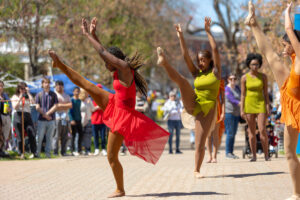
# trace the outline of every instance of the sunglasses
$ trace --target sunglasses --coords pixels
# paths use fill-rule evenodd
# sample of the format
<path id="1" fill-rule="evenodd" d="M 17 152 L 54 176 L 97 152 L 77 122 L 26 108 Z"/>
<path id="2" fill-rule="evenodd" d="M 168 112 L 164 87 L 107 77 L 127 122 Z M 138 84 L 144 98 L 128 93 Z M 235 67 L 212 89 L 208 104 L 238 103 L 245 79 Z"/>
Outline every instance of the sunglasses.
<path id="1" fill-rule="evenodd" d="M 229 78 L 229 80 L 237 80 L 237 78 Z"/>

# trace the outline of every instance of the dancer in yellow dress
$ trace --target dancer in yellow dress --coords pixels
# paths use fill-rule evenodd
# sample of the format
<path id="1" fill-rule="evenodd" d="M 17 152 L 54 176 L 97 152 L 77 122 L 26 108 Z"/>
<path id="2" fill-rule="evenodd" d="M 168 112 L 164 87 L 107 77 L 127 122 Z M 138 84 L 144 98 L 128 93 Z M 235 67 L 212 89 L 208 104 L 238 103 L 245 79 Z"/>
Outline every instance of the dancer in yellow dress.
<path id="1" fill-rule="evenodd" d="M 212 49 L 212 53 L 208 50 L 197 52 L 197 66 L 195 66 L 188 52 L 183 36 L 180 25 L 176 25 L 177 34 L 179 38 L 182 52 L 189 70 L 195 78 L 194 83 L 195 91 L 185 77 L 179 74 L 168 62 L 164 54 L 162 49 L 158 46 L 158 64 L 164 68 L 171 79 L 179 86 L 181 93 L 184 106 L 188 114 L 195 115 L 195 165 L 194 174 L 196 178 L 200 178 L 205 177 L 199 172 L 204 158 L 205 152 L 205 143 L 209 134 L 216 124 L 217 108 L 216 100 L 218 95 L 221 77 L 221 68 L 219 52 L 215 41 L 210 31 L 211 19 L 206 17 L 205 20 L 205 29 Z"/>
<path id="2" fill-rule="evenodd" d="M 262 64 L 262 55 L 258 54 L 251 53 L 247 55 L 246 64 L 251 70 L 241 78 L 241 116 L 246 119 L 248 126 L 248 130 L 249 140 L 251 151 L 253 156 L 250 162 L 256 161 L 257 157 L 256 156 L 257 145 L 256 136 L 256 117 L 261 141 L 266 161 L 270 160 L 268 153 L 268 137 L 266 131 L 266 121 L 269 111 L 269 105 L 267 77 L 265 74 L 258 72 L 258 70 Z"/>

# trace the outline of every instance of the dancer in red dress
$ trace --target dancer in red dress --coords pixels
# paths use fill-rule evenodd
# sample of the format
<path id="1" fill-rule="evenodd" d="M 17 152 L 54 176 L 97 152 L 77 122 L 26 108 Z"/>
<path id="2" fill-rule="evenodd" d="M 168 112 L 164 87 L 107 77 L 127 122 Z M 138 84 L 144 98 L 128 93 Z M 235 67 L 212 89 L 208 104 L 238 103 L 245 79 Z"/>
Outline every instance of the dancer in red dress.
<path id="1" fill-rule="evenodd" d="M 108 160 L 112 169 L 117 186 L 116 190 L 109 198 L 125 196 L 123 176 L 123 169 L 118 157 L 119 150 L 124 139 L 130 153 L 139 157 L 150 163 L 155 164 L 160 157 L 169 138 L 169 133 L 143 114 L 135 110 L 136 94 L 136 86 L 145 96 L 147 92 L 147 85 L 144 79 L 136 70 L 143 65 L 138 54 L 131 59 L 126 57 L 121 50 L 116 47 L 105 49 L 101 44 L 95 33 L 96 29 L 96 17 L 91 22 L 89 33 L 86 20 L 82 19 L 82 27 L 83 33 L 89 40 L 100 56 L 106 62 L 106 67 L 109 71 L 114 72 L 114 80 L 113 84 L 116 94 L 111 94 L 88 81 L 75 71 L 63 63 L 59 58 L 54 51 L 49 51 L 49 54 L 53 60 L 53 67 L 57 67 L 70 78 L 73 83 L 87 91 L 103 111 L 103 121 L 111 130 L 108 137 L 107 154 Z"/>

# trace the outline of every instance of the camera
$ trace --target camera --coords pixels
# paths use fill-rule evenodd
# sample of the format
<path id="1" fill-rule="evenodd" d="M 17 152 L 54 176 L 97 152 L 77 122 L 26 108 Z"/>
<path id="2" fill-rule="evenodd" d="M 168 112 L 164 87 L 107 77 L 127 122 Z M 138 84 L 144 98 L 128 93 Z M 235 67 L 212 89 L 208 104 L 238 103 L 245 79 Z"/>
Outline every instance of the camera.
<path id="1" fill-rule="evenodd" d="M 24 99 L 29 99 L 29 97 L 27 93 L 24 93 L 22 97 L 26 98 Z"/>

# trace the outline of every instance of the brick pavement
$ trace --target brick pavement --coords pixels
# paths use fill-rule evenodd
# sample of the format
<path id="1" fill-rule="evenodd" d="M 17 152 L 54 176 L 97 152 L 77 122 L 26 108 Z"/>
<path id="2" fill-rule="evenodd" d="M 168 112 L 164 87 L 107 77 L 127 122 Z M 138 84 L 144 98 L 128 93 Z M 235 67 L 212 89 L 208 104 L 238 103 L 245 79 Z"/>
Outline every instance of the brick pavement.
<path id="1" fill-rule="evenodd" d="M 146 163 L 140 159 L 132 156 L 126 156 L 120 157 L 125 173 L 125 187 L 127 196 L 119 199 L 130 200 L 137 200 L 166 199 L 170 200 L 219 199 L 241 199 L 249 200 L 260 199 L 281 200 L 290 196 L 292 192 L 292 187 L 290 178 L 288 172 L 287 164 L 284 157 L 273 158 L 271 162 L 265 162 L 261 156 L 256 163 L 251 163 L 246 159 L 241 159 L 234 160 L 226 159 L 224 155 L 224 141 L 218 156 L 218 164 L 203 164 L 201 171 L 207 178 L 201 179 L 195 179 L 193 176 L 194 152 L 189 149 L 189 134 L 187 130 L 184 130 L 182 136 L 182 144 L 183 154 L 179 155 L 169 155 L 167 149 L 156 166 Z M 105 157 L 99 156 L 83 157 L 73 157 L 53 159 L 22 161 L 0 161 L 0 200 L 101 200 L 103 199 L 115 189 L 115 185 L 109 165 Z M 242 157 L 241 149 L 244 144 L 244 132 L 239 132 L 236 139 L 236 155 Z"/>

